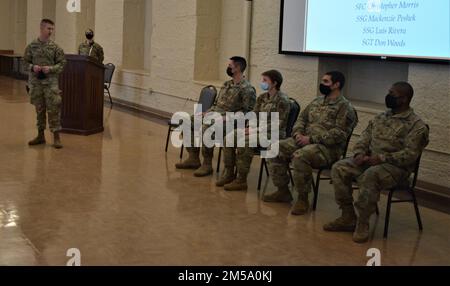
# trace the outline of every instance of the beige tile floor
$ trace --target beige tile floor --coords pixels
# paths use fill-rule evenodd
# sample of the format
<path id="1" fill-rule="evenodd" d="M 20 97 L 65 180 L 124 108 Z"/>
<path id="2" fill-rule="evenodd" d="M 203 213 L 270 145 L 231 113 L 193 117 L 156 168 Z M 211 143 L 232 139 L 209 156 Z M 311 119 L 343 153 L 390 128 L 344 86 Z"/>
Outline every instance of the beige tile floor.
<path id="1" fill-rule="evenodd" d="M 256 185 L 259 160 L 255 160 L 250 179 L 251 190 L 247 193 L 227 193 L 214 186 L 215 178 L 195 179 L 190 171 L 175 171 L 174 164 L 179 161 L 179 151 L 171 147 L 167 156 L 163 151 L 166 129 L 163 124 L 116 110 L 105 110 L 105 133 L 87 137 L 63 135 L 64 150 L 57 151 L 48 146 L 29 148 L 26 142 L 35 135 L 34 109 L 28 102 L 23 83 L 0 76 L 0 265 L 65 265 L 68 259 L 65 252 L 70 248 L 80 248 L 84 265 L 362 265 L 367 263 L 366 252 L 370 247 L 381 249 L 383 265 L 450 265 L 450 216 L 421 207 L 425 229 L 424 234 L 419 234 L 411 205 L 394 205 L 389 240 L 382 239 L 384 215 L 372 223 L 373 237 L 369 244 L 359 245 L 352 243 L 350 234 L 330 234 L 322 231 L 322 224 L 338 216 L 330 184 L 323 184 L 317 212 L 304 217 L 289 216 L 289 206 L 281 204 L 264 204 L 257 198 Z M 269 193 L 274 189 L 269 181 L 265 187 Z M 385 197 L 380 204 L 384 213 Z"/>

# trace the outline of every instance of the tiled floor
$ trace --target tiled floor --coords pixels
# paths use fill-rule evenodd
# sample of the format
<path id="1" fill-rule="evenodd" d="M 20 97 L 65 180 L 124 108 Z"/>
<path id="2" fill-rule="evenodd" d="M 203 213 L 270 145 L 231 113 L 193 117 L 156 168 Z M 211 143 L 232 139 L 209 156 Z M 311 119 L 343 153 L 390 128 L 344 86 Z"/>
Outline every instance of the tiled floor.
<path id="1" fill-rule="evenodd" d="M 393 210 L 389 240 L 382 240 L 384 216 L 373 222 L 373 237 L 370 243 L 363 245 L 353 244 L 350 234 L 330 234 L 322 231 L 322 225 L 337 216 L 339 212 L 334 202 L 331 185 L 323 184 L 317 212 L 304 217 L 289 216 L 289 206 L 281 204 L 265 204 L 258 199 L 256 184 L 259 160 L 255 160 L 250 180 L 251 190 L 247 193 L 227 193 L 214 186 L 215 178 L 196 179 L 190 171 L 175 171 L 174 164 L 179 161 L 179 151 L 171 147 L 167 156 L 163 150 L 167 127 L 156 122 L 116 110 L 105 110 L 105 133 L 88 137 L 63 135 L 64 150 L 56 151 L 48 145 L 30 149 L 26 142 L 35 136 L 34 109 L 28 102 L 23 83 L 0 76 L 0 265 L 65 265 L 68 259 L 65 254 L 69 248 L 80 248 L 83 265 L 363 265 L 367 263 L 366 251 L 372 247 L 381 249 L 383 265 L 450 265 L 450 216 L 421 207 L 425 229 L 423 235 L 418 232 L 411 205 L 395 205 Z M 265 186 L 268 192 L 274 190 L 270 182 Z M 385 197 L 380 204 L 384 211 Z"/>

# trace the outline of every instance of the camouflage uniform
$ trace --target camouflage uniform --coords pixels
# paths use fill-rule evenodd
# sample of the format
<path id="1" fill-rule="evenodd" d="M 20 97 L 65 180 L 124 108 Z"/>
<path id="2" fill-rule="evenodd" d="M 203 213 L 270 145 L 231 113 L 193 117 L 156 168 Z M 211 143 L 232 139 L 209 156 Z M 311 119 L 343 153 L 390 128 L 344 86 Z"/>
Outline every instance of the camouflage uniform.
<path id="1" fill-rule="evenodd" d="M 295 183 L 294 190 L 300 195 L 306 196 L 311 190 L 313 169 L 330 166 L 342 156 L 348 139 L 357 123 L 357 118 L 354 109 L 349 101 L 345 97 L 341 96 L 332 100 L 321 96 L 316 99 L 302 112 L 293 129 L 293 137 L 280 142 L 280 152 L 278 157 L 269 160 L 269 168 L 274 184 L 280 189 L 286 189 L 289 183 L 288 168 L 292 160 L 294 183 Z M 295 139 L 294 138 L 298 135 L 310 136 L 311 144 L 303 147 L 297 145 Z"/>
<path id="2" fill-rule="evenodd" d="M 381 114 L 371 121 L 354 148 L 354 154 L 371 155 L 379 155 L 384 163 L 372 167 L 367 165 L 357 166 L 352 159 L 347 159 L 334 164 L 332 171 L 332 177 L 335 190 L 336 201 L 342 209 L 353 206 L 352 183 L 355 178 L 360 188 L 360 194 L 355 206 L 360 215 L 360 220 L 367 223 L 370 217 L 376 210 L 377 203 L 380 197 L 381 190 L 392 188 L 406 181 L 414 169 L 417 160 L 429 142 L 429 131 L 424 122 L 414 112 L 412 108 L 402 113 L 394 115 L 391 110 Z"/>
<path id="3" fill-rule="evenodd" d="M 104 53 L 103 49 L 98 43 L 94 42 L 91 46 L 86 40 L 85 42 L 81 43 L 79 47 L 79 55 L 83 55 L 92 57 L 97 61 L 102 64 L 104 60 Z"/>
<path id="4" fill-rule="evenodd" d="M 258 116 L 260 112 L 265 112 L 269 113 L 268 119 L 268 123 L 270 123 L 270 113 L 275 112 L 279 112 L 279 139 L 285 139 L 290 108 L 290 101 L 287 95 L 279 91 L 275 96 L 272 96 L 268 93 L 261 94 L 257 99 L 254 111 Z M 224 158 L 225 168 L 234 171 L 235 166 L 237 167 L 238 175 L 238 179 L 244 180 L 246 181 L 251 165 L 254 153 L 254 149 L 249 147 L 249 138 L 247 135 L 246 140 L 246 147 L 242 148 L 224 148 Z M 269 139 L 271 132 L 271 127 L 269 124 L 267 132 Z M 237 142 L 236 135 L 235 136 L 235 142 Z"/>
<path id="5" fill-rule="evenodd" d="M 46 113 L 48 113 L 48 120 L 51 132 L 55 133 L 61 130 L 61 122 L 60 118 L 61 108 L 61 93 L 58 82 L 59 74 L 63 71 L 66 61 L 64 52 L 57 44 L 50 40 L 47 43 L 41 42 L 38 38 L 26 47 L 24 56 L 24 60 L 28 67 L 29 73 L 30 95 L 31 103 L 36 106 L 37 118 L 37 127 L 40 132 L 46 130 Z M 38 75 L 32 71 L 33 65 L 46 66 L 50 66 L 50 72 L 45 75 L 45 79 L 38 79 Z"/>
<path id="6" fill-rule="evenodd" d="M 246 113 L 252 110 L 255 104 L 256 98 L 256 93 L 254 88 L 249 81 L 244 79 L 239 84 L 234 84 L 233 80 L 228 81 L 224 83 L 224 86 L 221 90 L 212 108 L 207 112 L 215 112 L 219 113 L 224 116 L 225 116 L 227 112 L 241 112 Z M 208 161 L 212 160 L 214 149 L 212 148 L 202 147 L 202 154 L 205 160 Z M 187 149 L 189 153 L 199 153 L 199 148 L 192 147 Z M 209 125 L 203 125 L 203 132 L 210 127 Z M 194 139 L 192 135 L 192 144 Z"/>

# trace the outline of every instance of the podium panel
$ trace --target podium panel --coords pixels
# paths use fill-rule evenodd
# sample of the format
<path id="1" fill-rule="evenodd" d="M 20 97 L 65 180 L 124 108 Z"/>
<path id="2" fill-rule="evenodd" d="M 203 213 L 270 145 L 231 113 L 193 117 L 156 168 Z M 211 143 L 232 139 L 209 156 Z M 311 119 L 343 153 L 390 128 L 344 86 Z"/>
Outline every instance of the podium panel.
<path id="1" fill-rule="evenodd" d="M 66 55 L 67 63 L 59 80 L 60 89 L 62 90 L 62 107 L 61 120 L 63 133 L 67 133 L 83 135 L 89 135 L 104 132 L 103 121 L 104 95 L 104 66 L 98 63 L 90 57 L 77 55 Z"/>

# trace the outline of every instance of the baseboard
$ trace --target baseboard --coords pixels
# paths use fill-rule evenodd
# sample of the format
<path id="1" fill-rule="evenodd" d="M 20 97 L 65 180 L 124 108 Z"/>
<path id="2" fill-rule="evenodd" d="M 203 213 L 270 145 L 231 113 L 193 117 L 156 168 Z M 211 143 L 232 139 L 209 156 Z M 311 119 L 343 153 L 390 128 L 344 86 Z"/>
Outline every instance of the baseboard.
<path id="1" fill-rule="evenodd" d="M 150 119 L 164 122 L 165 125 L 167 122 L 172 117 L 171 113 L 159 110 L 149 107 L 134 103 L 127 101 L 121 99 L 113 98 L 113 104 L 112 108 L 132 114 L 137 116 L 141 116 Z M 109 98 L 105 97 L 105 106 L 111 106 L 110 103 Z"/>

